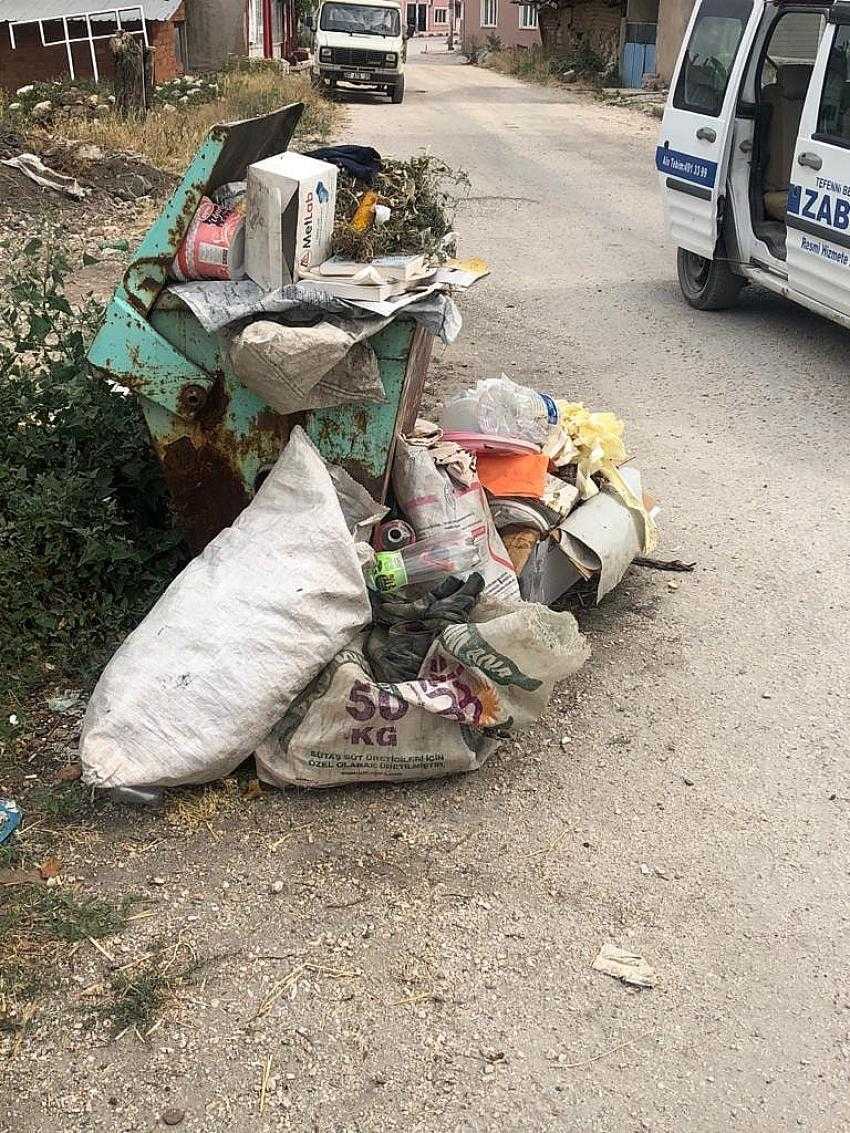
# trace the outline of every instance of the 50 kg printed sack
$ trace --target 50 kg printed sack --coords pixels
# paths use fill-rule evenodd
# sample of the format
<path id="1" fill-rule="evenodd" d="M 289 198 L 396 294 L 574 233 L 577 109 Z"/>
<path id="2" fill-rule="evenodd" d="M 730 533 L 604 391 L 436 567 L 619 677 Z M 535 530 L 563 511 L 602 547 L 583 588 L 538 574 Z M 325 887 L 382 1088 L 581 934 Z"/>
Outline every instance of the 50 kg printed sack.
<path id="1" fill-rule="evenodd" d="M 394 684 L 375 682 L 364 653 L 364 635 L 338 654 L 300 696 L 255 752 L 260 777 L 271 784 L 316 787 L 353 782 L 421 779 L 478 769 L 499 745 L 488 730 L 511 731 L 531 724 L 543 711 L 556 682 L 579 670 L 590 652 L 572 616 L 534 604 L 523 604 L 496 612 L 488 620 L 447 627 L 433 645 L 416 680 Z"/>

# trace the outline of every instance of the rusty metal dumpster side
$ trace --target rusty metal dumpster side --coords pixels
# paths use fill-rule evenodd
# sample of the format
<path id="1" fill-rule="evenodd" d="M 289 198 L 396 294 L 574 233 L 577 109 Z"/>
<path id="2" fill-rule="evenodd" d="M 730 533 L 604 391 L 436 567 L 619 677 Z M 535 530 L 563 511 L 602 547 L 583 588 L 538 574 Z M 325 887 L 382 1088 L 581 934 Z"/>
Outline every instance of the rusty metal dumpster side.
<path id="1" fill-rule="evenodd" d="M 396 433 L 417 410 L 430 356 L 432 337 L 407 318 L 396 321 L 370 340 L 376 353 L 387 398 L 386 403 L 338 406 L 290 417 L 281 416 L 239 382 L 229 364 L 223 338 L 207 333 L 180 301 L 166 292 L 150 316 L 155 330 L 184 356 L 214 377 L 210 392 L 199 411 L 176 413 L 143 396 L 141 403 L 178 517 L 193 550 L 200 550 L 244 508 L 278 456 L 294 422 L 301 422 L 327 461 L 342 465 L 377 498 L 383 497 Z"/>

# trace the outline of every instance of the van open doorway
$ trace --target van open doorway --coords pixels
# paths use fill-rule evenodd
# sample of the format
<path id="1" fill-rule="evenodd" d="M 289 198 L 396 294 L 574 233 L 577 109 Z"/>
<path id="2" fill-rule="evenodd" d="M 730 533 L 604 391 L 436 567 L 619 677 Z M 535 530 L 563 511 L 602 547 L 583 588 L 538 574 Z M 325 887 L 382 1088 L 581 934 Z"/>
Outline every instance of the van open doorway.
<path id="1" fill-rule="evenodd" d="M 756 97 L 750 183 L 750 204 L 753 232 L 777 259 L 786 260 L 786 228 L 785 217 L 801 118 L 819 44 L 826 27 L 826 8 L 822 9 L 780 11 L 770 28 L 758 65 L 755 84 Z"/>

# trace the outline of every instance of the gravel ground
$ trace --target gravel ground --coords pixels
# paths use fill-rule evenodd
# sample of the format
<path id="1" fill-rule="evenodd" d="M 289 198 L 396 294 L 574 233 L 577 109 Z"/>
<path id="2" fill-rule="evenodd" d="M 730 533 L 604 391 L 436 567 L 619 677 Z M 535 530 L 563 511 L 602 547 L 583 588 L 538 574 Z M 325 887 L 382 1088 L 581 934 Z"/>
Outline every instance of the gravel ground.
<path id="1" fill-rule="evenodd" d="M 423 145 L 469 170 L 475 188 L 458 224 L 463 250 L 489 259 L 494 276 L 467 297 L 465 336 L 436 360 L 435 391 L 497 372 L 621 413 L 649 485 L 662 502 L 663 552 L 700 563 L 691 577 L 633 571 L 601 607 L 579 617 L 594 649 L 590 664 L 556 696 L 544 719 L 474 776 L 417 785 L 243 796 L 237 783 L 175 795 L 161 817 L 83 803 L 55 837 L 65 882 L 76 876 L 85 891 L 139 897 L 123 934 L 67 947 L 27 1027 L 7 1034 L 2 1131 L 154 1130 L 173 1120 L 184 1130 L 720 1130 L 850 1129 L 846 742 L 848 605 L 846 332 L 752 288 L 734 313 L 698 316 L 679 302 L 651 161 L 657 125 L 639 114 L 598 105 L 452 62 L 434 45 L 411 61 L 403 106 L 364 96 L 352 100 L 347 137 L 402 156 Z M 175 974 L 192 954 L 210 963 L 182 985 L 144 1043 L 132 1029 L 116 1039 L 108 1019 L 110 973 L 161 945 Z M 630 989 L 589 966 L 605 940 L 639 951 L 657 972 L 653 990 Z M 38 745 L 31 767 L 39 780 L 69 757 L 75 722 Z"/>

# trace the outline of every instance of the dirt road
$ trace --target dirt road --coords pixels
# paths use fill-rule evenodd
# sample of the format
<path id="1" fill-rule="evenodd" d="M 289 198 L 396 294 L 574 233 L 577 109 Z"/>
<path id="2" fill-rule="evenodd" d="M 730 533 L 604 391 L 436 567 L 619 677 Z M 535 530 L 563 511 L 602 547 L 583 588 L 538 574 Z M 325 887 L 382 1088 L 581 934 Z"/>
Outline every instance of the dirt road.
<path id="1" fill-rule="evenodd" d="M 17 1093 L 8 1124 L 22 1130 L 151 1130 L 168 1107 L 184 1112 L 181 1130 L 508 1130 L 837 1130 L 850 1128 L 848 947 L 847 604 L 848 379 L 847 332 L 753 288 L 733 313 L 696 315 L 677 297 L 673 249 L 665 243 L 652 161 L 656 122 L 451 63 L 433 50 L 411 61 L 404 105 L 365 99 L 351 106 L 347 138 L 402 156 L 423 146 L 468 170 L 475 186 L 458 224 L 463 250 L 489 259 L 494 275 L 465 301 L 466 332 L 434 367 L 441 388 L 498 372 L 623 415 L 632 448 L 662 506 L 663 552 L 700 563 L 691 577 L 634 572 L 604 606 L 581 618 L 595 650 L 589 666 L 556 699 L 544 722 L 473 777 L 420 785 L 270 796 L 249 806 L 179 804 L 166 819 L 105 814 L 97 841 L 77 846 L 76 873 L 115 894 L 140 889 L 151 911 L 108 948 L 128 962 L 163 937 L 219 958 L 147 1042 L 87 1028 L 70 999 L 60 1015 L 35 1018 L 7 1080 Z M 630 990 L 589 967 L 607 939 L 641 952 L 658 973 L 653 991 Z M 103 978 L 104 957 L 85 946 L 78 954 L 75 989 Z"/>

